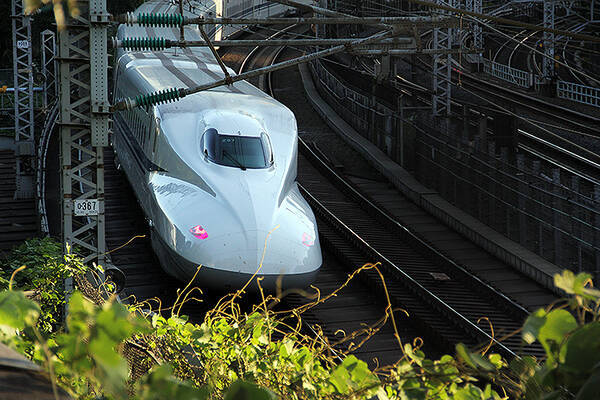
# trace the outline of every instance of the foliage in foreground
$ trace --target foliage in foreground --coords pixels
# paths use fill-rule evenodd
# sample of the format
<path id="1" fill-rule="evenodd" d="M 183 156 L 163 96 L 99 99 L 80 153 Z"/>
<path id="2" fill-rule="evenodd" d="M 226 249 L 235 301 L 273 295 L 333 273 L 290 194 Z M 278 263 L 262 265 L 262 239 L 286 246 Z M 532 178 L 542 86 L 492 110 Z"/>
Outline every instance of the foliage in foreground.
<path id="1" fill-rule="evenodd" d="M 56 331 L 59 327 L 65 305 L 64 280 L 77 274 L 85 273 L 87 269 L 76 256 L 70 254 L 63 258 L 62 245 L 51 238 L 35 238 L 25 242 L 13 250 L 7 258 L 0 261 L 0 290 L 8 289 L 9 282 L 14 273 L 13 286 L 18 288 L 37 301 L 41 308 L 38 327 L 42 333 L 51 333 Z M 16 273 L 14 272 L 24 265 L 28 267 Z"/>
<path id="2" fill-rule="evenodd" d="M 457 357 L 445 355 L 438 360 L 429 360 L 418 347 L 419 342 L 399 344 L 399 362 L 370 371 L 366 363 L 344 352 L 338 344 L 328 342 L 317 328 L 317 335 L 307 336 L 300 331 L 302 314 L 311 307 L 327 298 L 317 299 L 310 305 L 287 311 L 272 311 L 277 299 L 269 297 L 250 311 L 244 313 L 238 303 L 241 292 L 223 298 L 213 310 L 209 311 L 201 324 L 192 324 L 179 312 L 182 304 L 198 289 L 184 290 L 170 313 L 148 313 L 147 303 L 127 308 L 112 297 L 99 307 L 76 291 L 71 297 L 65 329 L 44 330 L 44 296 L 29 298 L 20 290 L 27 280 L 13 279 L 13 287 L 0 292 L 0 340 L 20 350 L 29 348 L 28 356 L 47 370 L 50 378 L 77 398 L 83 398 L 194 399 L 216 398 L 227 399 L 321 399 L 375 398 L 384 399 L 554 399 L 562 398 L 593 399 L 600 390 L 600 292 L 592 288 L 589 275 L 566 272 L 555 277 L 555 283 L 573 297 L 552 308 L 537 311 L 527 319 L 521 333 L 525 343 L 540 341 L 547 353 L 543 363 L 530 357 L 521 357 L 508 362 L 499 355 L 481 351 L 471 351 L 462 345 L 457 346 Z M 339 341 L 360 344 L 382 324 L 345 337 Z M 143 350 L 135 365 L 129 365 L 124 356 L 132 348 Z M 77 259 L 71 258 L 58 264 L 70 269 Z M 138 380 L 133 370 L 146 372 Z M 376 267 L 368 264 L 362 270 Z M 35 244 L 28 247 L 35 253 Z M 26 251 L 19 256 L 29 257 Z"/>

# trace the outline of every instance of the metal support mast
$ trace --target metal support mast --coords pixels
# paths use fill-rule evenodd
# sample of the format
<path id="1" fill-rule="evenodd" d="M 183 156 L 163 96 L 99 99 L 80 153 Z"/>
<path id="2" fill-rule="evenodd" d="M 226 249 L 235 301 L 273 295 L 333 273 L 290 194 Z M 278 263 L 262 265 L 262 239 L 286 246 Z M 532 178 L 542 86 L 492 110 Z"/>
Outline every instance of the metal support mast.
<path id="1" fill-rule="evenodd" d="M 104 165 L 103 150 L 108 144 L 107 51 L 107 28 L 109 20 L 106 10 L 106 0 L 78 1 L 80 12 L 78 17 L 69 19 L 66 28 L 59 33 L 60 87 L 61 183 L 62 202 L 63 240 L 65 244 L 74 247 L 78 254 L 83 255 L 85 263 L 95 262 L 99 264 L 104 264 L 105 254 L 104 179 Z"/>
<path id="2" fill-rule="evenodd" d="M 450 114 L 451 86 L 451 54 L 444 55 L 435 55 L 433 58 L 433 85 L 432 108 L 432 112 L 434 116 L 446 116 Z M 452 28 L 438 28 L 433 29 L 433 50 L 452 49 Z M 446 5 L 452 5 L 442 0 L 437 0 L 436 3 Z"/>
<path id="3" fill-rule="evenodd" d="M 545 56 L 542 61 L 542 72 L 544 80 L 551 80 L 554 76 L 554 50 L 555 34 L 550 32 L 543 32 L 543 43 Z M 554 29 L 555 15 L 555 0 L 543 0 L 543 24 L 544 28 Z"/>
<path id="4" fill-rule="evenodd" d="M 12 20 L 13 60 L 14 88 L 15 142 L 16 164 L 16 184 L 15 199 L 25 199 L 34 197 L 34 165 L 33 161 L 34 151 L 34 113 L 33 90 L 32 54 L 31 43 L 31 17 L 24 15 L 23 0 L 12 0 L 11 16 Z"/>
<path id="5" fill-rule="evenodd" d="M 47 110 L 50 105 L 55 101 L 58 95 L 57 77 L 58 69 L 56 57 L 57 52 L 56 43 L 56 38 L 54 32 L 50 30 L 45 30 L 41 33 L 42 51 L 41 55 L 42 59 L 42 73 L 44 77 L 43 98 L 43 107 Z"/>
<path id="6" fill-rule="evenodd" d="M 460 46 L 461 42 L 462 26 L 460 26 L 452 29 L 452 44 Z M 465 9 L 465 1 L 463 0 L 450 0 L 450 5 L 455 8 L 458 9 Z"/>
<path id="7" fill-rule="evenodd" d="M 479 24 L 476 19 L 472 22 L 471 26 L 473 38 L 473 48 L 478 49 L 482 49 L 483 47 L 482 29 L 480 24 Z M 482 12 L 482 0 L 466 0 L 466 5 L 465 9 L 468 11 L 481 14 Z"/>

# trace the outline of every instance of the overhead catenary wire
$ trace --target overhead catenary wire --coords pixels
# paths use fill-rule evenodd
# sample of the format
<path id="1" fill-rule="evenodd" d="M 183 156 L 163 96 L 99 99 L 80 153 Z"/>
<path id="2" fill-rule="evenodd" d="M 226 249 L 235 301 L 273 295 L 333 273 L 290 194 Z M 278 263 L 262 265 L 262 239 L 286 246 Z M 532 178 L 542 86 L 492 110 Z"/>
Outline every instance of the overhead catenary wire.
<path id="1" fill-rule="evenodd" d="M 192 18 L 188 17 L 183 17 L 178 14 L 163 14 L 141 13 L 136 16 L 132 13 L 114 17 L 115 22 L 125 23 L 130 25 L 137 24 L 141 26 L 154 25 L 173 26 L 203 24 L 248 25 L 309 24 L 342 24 L 367 25 L 392 24 L 396 26 L 410 26 L 421 25 L 429 27 L 444 27 L 455 26 L 457 23 L 455 18 L 447 15 L 441 16 L 409 16 L 387 17 L 368 17 L 360 18 L 349 16 L 338 16 L 325 18 L 321 17 L 276 17 L 254 18 L 210 17 L 200 16 Z"/>
<path id="2" fill-rule="evenodd" d="M 406 0 L 409 2 L 433 8 L 464 15 L 477 19 L 477 22 L 483 22 L 480 20 L 487 20 L 513 26 L 526 28 L 530 30 L 539 30 L 537 31 L 552 33 L 586 41 L 600 43 L 600 37 L 552 28 L 543 27 L 533 24 L 514 20 L 502 17 L 498 17 L 448 6 L 424 0 Z M 271 0 L 279 2 L 283 0 Z"/>
<path id="3" fill-rule="evenodd" d="M 459 87 L 466 92 L 480 99 L 505 113 L 525 122 L 547 134 L 555 140 L 567 142 L 583 154 L 585 154 L 594 159 L 598 159 L 598 154 L 594 153 L 587 149 L 551 131 L 532 120 L 494 102 L 486 97 L 464 87 L 464 85 L 459 86 L 458 84 L 450 79 L 449 81 L 442 77 L 441 79 L 445 80 L 455 87 Z"/>
<path id="4" fill-rule="evenodd" d="M 535 53 L 545 57 L 549 58 L 560 65 L 570 70 L 572 70 L 593 81 L 600 84 L 600 80 L 594 78 L 582 71 L 575 69 L 569 65 L 559 60 L 557 60 L 548 55 L 525 43 L 521 43 L 516 39 L 507 34 L 506 34 L 487 23 L 481 21 L 477 21 L 480 23 L 490 29 L 509 39 L 518 43 L 527 48 Z"/>
<path id="5" fill-rule="evenodd" d="M 168 102 L 175 101 L 189 95 L 221 86 L 228 85 L 242 80 L 246 80 L 266 73 L 275 71 L 306 62 L 352 49 L 398 35 L 397 30 L 391 30 L 380 32 L 365 38 L 358 39 L 350 43 L 336 46 L 290 60 L 244 73 L 228 78 L 226 77 L 220 80 L 190 88 L 172 88 L 157 92 L 137 96 L 134 98 L 123 99 L 110 107 L 111 111 L 128 110 L 136 107 L 153 105 Z"/>

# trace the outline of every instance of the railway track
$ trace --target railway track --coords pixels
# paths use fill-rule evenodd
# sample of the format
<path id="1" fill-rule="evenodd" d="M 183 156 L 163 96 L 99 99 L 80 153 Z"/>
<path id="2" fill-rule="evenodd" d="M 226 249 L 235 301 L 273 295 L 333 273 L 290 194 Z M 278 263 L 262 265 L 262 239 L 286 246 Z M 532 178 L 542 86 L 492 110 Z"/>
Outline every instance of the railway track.
<path id="1" fill-rule="evenodd" d="M 326 246 L 324 257 L 325 263 L 316 283 L 324 296 L 344 282 L 349 272 L 368 261 L 381 261 L 385 272 L 387 287 L 393 306 L 409 310 L 410 317 L 397 317 L 401 341 L 407 342 L 418 336 L 425 337 L 427 352 L 437 355 L 459 341 L 475 346 L 492 340 L 486 323 L 478 323 L 479 317 L 489 318 L 497 332 L 511 333 L 520 327 L 527 309 L 499 291 L 448 260 L 441 262 L 445 257 L 415 235 L 404 243 L 397 240 L 400 235 L 406 235 L 408 228 L 399 225 L 396 219 L 351 190 L 352 186 L 372 187 L 376 194 L 381 189 L 372 185 L 384 182 L 354 180 L 349 186 L 337 177 L 343 189 L 334 188 L 329 180 L 337 178 L 309 147 L 302 145 L 302 154 L 299 158 L 299 178 L 308 198 L 319 216 L 322 239 Z M 112 263 L 126 273 L 127 281 L 124 296 L 134 296 L 138 301 L 159 296 L 164 305 L 173 299 L 177 288 L 182 286 L 163 272 L 152 252 L 149 241 L 147 224 L 126 179 L 115 167 L 110 150 L 105 153 L 107 243 Z M 336 331 L 341 328 L 348 332 L 363 328 L 365 324 L 376 324 L 385 314 L 383 285 L 374 271 L 369 270 L 347 287 L 335 299 L 305 315 L 305 322 L 320 324 L 332 342 L 340 338 Z M 379 330 L 372 340 L 355 353 L 372 364 L 375 356 L 381 364 L 395 361 L 401 353 L 389 323 Z M 299 80 L 281 75 L 290 72 L 280 71 L 273 78 L 278 82 L 285 81 L 286 85 L 273 87 L 276 97 L 300 97 Z M 486 265 L 487 270 L 503 276 L 496 279 L 496 283 L 506 281 L 510 287 L 522 278 L 497 263 Z M 496 350 L 506 354 L 520 352 L 521 344 L 517 337 L 496 345 Z M 258 51 L 254 55 L 270 63 L 286 51 L 277 48 L 271 55 Z M 298 294 L 286 297 L 287 304 L 294 306 L 311 301 Z M 303 120 L 314 124 L 314 114 L 305 109 L 300 114 L 300 130 L 305 127 Z M 202 316 L 202 306 L 183 311 L 194 319 Z M 537 303 L 528 307 L 547 302 L 546 293 L 539 292 Z M 532 283 L 519 284 L 522 291 L 531 292 Z M 541 349 L 533 347 L 524 350 L 540 356 Z M 142 236 L 125 246 L 121 246 L 135 236 Z M 432 217 L 421 216 L 421 222 Z M 262 82 L 269 86 L 270 78 Z M 239 60 L 248 58 L 246 53 Z"/>
<path id="2" fill-rule="evenodd" d="M 461 86 L 483 98 L 492 99 L 494 104 L 499 104 L 507 110 L 528 118 L 531 122 L 548 129 L 526 127 L 517 131 L 518 146 L 521 151 L 543 161 L 553 168 L 558 167 L 573 175 L 577 176 L 592 184 L 598 184 L 600 173 L 600 147 L 591 146 L 585 141 L 575 142 L 582 137 L 577 135 L 597 136 L 600 129 L 600 119 L 592 114 L 587 114 L 566 108 L 488 81 L 466 72 L 461 72 Z M 403 92 L 421 104 L 430 105 L 430 91 L 424 87 L 401 77 L 397 77 Z M 454 116 L 462 116 L 463 107 L 467 105 L 470 115 L 477 118 L 480 114 L 476 106 L 472 105 L 472 100 L 466 102 L 462 99 L 452 99 L 451 104 Z M 426 62 L 421 60 L 420 64 L 408 62 L 415 68 L 431 73 Z M 394 108 L 392 99 L 383 99 L 388 101 L 389 107 Z M 358 89 L 366 93 L 371 93 L 359 85 Z M 342 78 L 353 72 L 341 72 Z M 455 71 L 454 79 L 459 80 L 458 75 Z M 337 66 L 338 74 L 342 68 Z M 352 81 L 350 85 L 354 86 L 356 82 Z"/>
<path id="3" fill-rule="evenodd" d="M 394 306 L 408 309 L 414 324 L 419 327 L 419 332 L 443 348 L 460 341 L 474 345 L 491 340 L 486 326 L 478 326 L 479 317 L 488 317 L 492 322 L 496 330 L 508 334 L 517 330 L 527 314 L 527 309 L 445 256 L 408 230 L 382 209 L 377 207 L 352 187 L 360 180 L 350 184 L 330 170 L 310 148 L 301 142 L 298 169 L 298 178 L 306 197 L 318 216 L 322 242 L 327 250 L 334 253 L 348 269 L 345 274 L 360 266 L 365 260 L 382 261 L 388 289 Z M 487 264 L 487 275 L 493 268 L 497 284 L 503 283 L 513 297 L 521 298 L 532 309 L 555 297 L 551 293 L 496 261 Z M 267 80 L 269 84 L 264 90 L 271 90 L 277 98 L 293 110 L 298 117 L 299 131 L 307 133 L 305 120 L 310 130 L 315 124 L 314 112 L 305 107 L 299 111 L 294 103 L 303 91 L 299 77 L 289 70 L 277 72 Z M 364 274 L 363 283 L 379 299 L 385 299 L 385 291 L 377 274 L 373 270 Z M 518 337 L 497 346 L 499 351 L 514 353 L 521 351 L 521 343 Z M 261 58 L 266 59 L 271 63 L 287 50 L 262 50 Z M 341 314 L 334 308 L 317 317 L 322 323 Z M 319 276 L 315 285 L 335 286 L 327 272 L 323 283 Z M 387 188 L 384 182 L 363 181 L 363 189 L 374 183 Z M 529 347 L 528 352 L 541 355 L 540 349 Z M 284 83 L 280 86 L 271 84 L 273 80 Z M 320 125 L 316 130 L 325 131 L 329 129 Z M 383 224 L 377 218 L 385 219 L 390 226 Z M 343 185 L 343 190 L 336 189 L 333 185 Z M 334 324 L 326 323 L 325 327 L 335 328 Z M 328 271 L 329 264 L 325 262 L 324 271 Z M 350 294 L 349 298 L 356 299 L 360 297 Z M 346 326 L 352 325 L 352 321 L 346 320 Z M 321 172 L 320 169 L 329 170 L 329 174 Z M 391 351 L 398 346 L 394 341 Z M 432 218 L 423 214 L 423 220 Z M 466 242 L 457 235 L 456 240 Z M 353 193 L 349 196 L 344 190 L 348 190 Z M 408 232 L 410 239 L 402 236 Z M 353 323 L 360 325 L 360 319 Z"/>
<path id="4" fill-rule="evenodd" d="M 150 230 L 141 208 L 125 175 L 115 167 L 113 149 L 107 148 L 104 153 L 105 161 L 105 192 L 106 244 L 112 264 L 124 272 L 126 279 L 126 285 L 121 297 L 133 302 L 146 300 L 154 297 L 161 298 L 164 304 L 170 304 L 174 298 L 174 292 L 181 284 L 164 272 L 160 266 L 152 249 L 150 238 Z"/>
<path id="5" fill-rule="evenodd" d="M 597 185 L 600 174 L 600 147 L 590 148 L 579 135 L 597 137 L 600 129 L 600 118 L 592 114 L 587 114 L 545 101 L 530 95 L 481 79 L 470 73 L 462 73 L 462 85 L 472 91 L 477 92 L 512 111 L 531 120 L 536 125 L 546 128 L 542 129 L 531 126 L 525 126 L 518 130 L 518 145 L 521 150 L 582 178 Z M 528 125 L 521 122 L 521 126 Z"/>
<path id="6" fill-rule="evenodd" d="M 385 318 L 386 304 L 381 297 L 358 279 L 355 279 L 340 291 L 337 296 L 303 314 L 302 319 L 305 329 L 314 330 L 315 325 L 319 325 L 331 344 L 345 339 L 342 333 L 349 334 L 364 330 L 366 326 L 377 327 L 372 338 L 358 349 L 353 350 L 353 354 L 367 362 L 372 366 L 392 364 L 398 360 L 402 353 L 394 332 L 392 325 L 388 323 L 380 327 L 381 320 Z M 347 249 L 345 256 L 340 257 L 335 248 L 323 247 L 323 265 L 314 286 L 318 288 L 322 298 L 339 289 L 353 271 L 369 261 L 369 257 L 355 249 Z M 262 66 L 274 62 L 283 48 L 255 48 L 245 52 L 245 57 L 238 59 L 236 63 L 231 63 L 230 67 L 241 70 L 245 68 Z M 394 313 L 399 322 L 398 331 L 401 343 L 412 342 L 416 337 L 423 336 L 423 330 L 418 329 L 418 321 L 411 317 L 401 317 L 401 311 Z M 305 305 L 313 301 L 310 297 L 292 292 L 283 299 L 283 307 L 293 308 Z M 427 340 L 424 347 L 428 354 L 436 355 L 442 353 L 441 341 Z M 364 339 L 368 331 L 335 347 L 341 350 L 353 349 L 354 345 Z M 267 91 L 270 84 L 270 75 L 253 82 Z M 347 241 L 334 230 L 328 230 L 328 239 L 338 242 Z M 322 237 L 326 226 L 319 222 Z M 304 28 L 289 28 L 297 33 Z"/>
<path id="7" fill-rule="evenodd" d="M 412 248 L 393 240 L 407 229 L 398 225 L 394 218 L 364 198 L 357 203 L 341 190 L 333 190 L 329 181 L 334 174 L 330 170 L 328 178 L 311 165 L 319 163 L 319 170 L 328 168 L 309 147 L 302 145 L 300 150 L 309 157 L 299 157 L 299 179 L 303 184 L 305 195 L 319 216 L 319 225 L 325 249 L 323 269 L 315 284 L 324 296 L 340 286 L 354 269 L 368 261 L 382 261 L 393 306 L 409 310 L 410 318 L 398 318 L 401 341 L 407 342 L 418 336 L 426 338 L 428 353 L 435 354 L 458 342 L 465 342 L 473 347 L 491 340 L 487 324 L 479 324 L 480 317 L 489 318 L 496 332 L 496 337 L 517 331 L 528 310 L 549 303 L 554 297 L 549 292 L 511 270 L 497 261 L 486 262 L 478 273 L 496 277 L 490 285 L 422 242 Z M 365 324 L 376 325 L 385 314 L 384 290 L 374 271 L 368 271 L 360 281 L 353 282 L 333 300 L 312 310 L 304 316 L 305 323 L 322 325 L 331 343 L 340 339 L 337 328 L 349 332 L 361 329 Z M 380 329 L 372 339 L 354 353 L 373 365 L 374 357 L 382 364 L 394 362 L 401 353 L 392 328 L 389 324 Z M 152 256 L 135 259 L 142 271 L 152 264 L 155 269 L 130 280 L 130 289 L 141 297 L 155 295 L 156 290 L 169 297 L 169 286 L 156 285 L 156 281 L 162 281 L 162 271 Z M 281 49 L 234 50 L 239 55 L 228 60 L 240 69 L 248 65 L 272 62 L 285 50 Z M 113 254 L 113 261 L 122 268 L 123 262 L 131 264 L 137 254 L 150 254 L 148 244 L 143 239 L 127 253 Z M 524 351 L 537 355 L 544 354 L 539 347 L 523 349 L 519 337 L 511 337 L 495 349 L 506 354 Z M 137 232 L 131 231 L 132 221 L 124 221 L 111 227 L 114 237 L 109 246 L 114 247 Z M 358 186 L 376 196 L 386 183 L 355 179 L 345 190 Z M 284 300 L 291 307 L 305 304 L 311 300 L 293 293 Z M 298 95 L 303 88 L 285 89 L 274 87 L 275 98 L 284 91 Z M 271 86 L 271 76 L 254 83 L 266 88 Z M 373 212 L 390 224 L 385 230 L 378 226 L 382 222 L 372 216 Z M 510 295 L 503 295 L 495 286 L 503 287 Z M 339 176 L 337 185 L 348 185 Z M 117 188 L 115 192 L 122 196 L 125 191 Z M 370 241 L 361 240 L 366 233 Z M 298 81 L 285 79 L 288 84 Z M 420 238 L 412 238 L 416 243 Z"/>
<path id="8" fill-rule="evenodd" d="M 466 90 L 466 94 L 462 100 L 452 99 L 451 106 L 455 115 L 462 116 L 462 107 L 476 102 L 486 107 L 499 104 L 504 110 L 526 118 L 529 123 L 519 122 L 525 128 L 517 130 L 520 150 L 542 160 L 555 167 L 559 167 L 592 183 L 597 183 L 597 177 L 600 172 L 600 147 L 591 138 L 596 138 L 600 129 L 600 118 L 597 113 L 580 111 L 533 96 L 524 90 L 495 83 L 467 71 L 454 59 L 453 77 L 454 85 Z M 411 86 L 416 93 L 414 97 L 419 101 L 429 103 L 423 94 L 430 95 L 430 91 L 411 82 Z M 431 72 L 430 63 L 420 58 L 418 63 L 407 62 L 430 75 Z M 509 61 L 517 50 L 518 46 L 509 52 Z M 495 51 L 497 57 L 504 46 Z M 527 36 L 522 41 L 529 40 Z"/>

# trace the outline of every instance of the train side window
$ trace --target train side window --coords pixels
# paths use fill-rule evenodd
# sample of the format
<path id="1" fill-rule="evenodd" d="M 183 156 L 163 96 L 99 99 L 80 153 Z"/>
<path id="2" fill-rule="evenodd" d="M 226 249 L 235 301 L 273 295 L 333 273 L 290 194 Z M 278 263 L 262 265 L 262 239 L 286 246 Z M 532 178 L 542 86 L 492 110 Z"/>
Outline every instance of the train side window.
<path id="1" fill-rule="evenodd" d="M 270 166 L 272 165 L 274 161 L 274 157 L 270 139 L 268 135 L 266 133 L 262 132 L 260 137 L 262 142 L 263 147 L 263 151 L 266 165 Z"/>
<path id="2" fill-rule="evenodd" d="M 205 132 L 202 139 L 202 150 L 205 156 L 211 161 L 215 161 L 217 156 L 217 150 L 218 134 L 217 130 L 213 128 L 208 128 Z"/>

